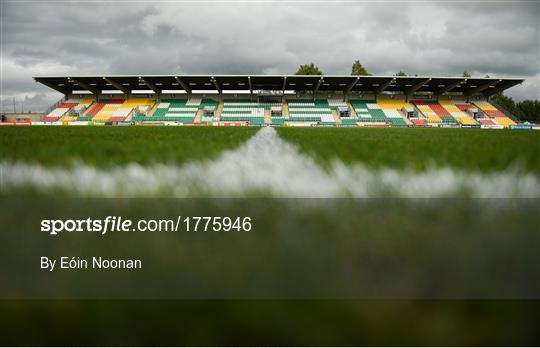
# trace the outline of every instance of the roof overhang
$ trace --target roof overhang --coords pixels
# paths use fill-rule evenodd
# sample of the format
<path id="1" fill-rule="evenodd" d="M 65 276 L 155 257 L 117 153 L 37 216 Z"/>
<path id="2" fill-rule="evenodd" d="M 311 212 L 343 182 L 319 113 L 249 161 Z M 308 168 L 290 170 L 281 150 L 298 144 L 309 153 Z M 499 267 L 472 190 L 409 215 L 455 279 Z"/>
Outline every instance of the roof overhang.
<path id="1" fill-rule="evenodd" d="M 478 93 L 488 96 L 522 83 L 523 79 L 474 78 L 454 77 L 402 76 L 361 76 L 339 75 L 97 75 L 93 76 L 36 76 L 34 80 L 67 95 L 77 91 L 89 91 L 95 94 L 105 90 L 119 90 L 120 92 L 151 89 L 155 91 L 176 90 L 190 92 L 194 90 L 238 91 L 243 90 L 291 90 L 303 92 L 312 91 L 337 91 L 347 93 L 351 91 L 379 93 L 384 91 L 405 93 L 409 91 L 439 94 L 449 92 L 467 95 Z"/>

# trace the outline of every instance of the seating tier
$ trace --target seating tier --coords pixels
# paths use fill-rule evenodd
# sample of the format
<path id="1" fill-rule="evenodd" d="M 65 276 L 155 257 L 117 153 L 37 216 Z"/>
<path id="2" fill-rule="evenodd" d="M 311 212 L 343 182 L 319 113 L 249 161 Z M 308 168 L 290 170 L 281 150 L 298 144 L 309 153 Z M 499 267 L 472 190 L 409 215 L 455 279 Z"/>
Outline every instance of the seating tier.
<path id="1" fill-rule="evenodd" d="M 440 105 L 455 119 L 461 124 L 466 125 L 477 125 L 478 123 L 469 115 L 465 112 L 457 105 L 453 101 L 447 100 L 441 100 Z M 464 111 L 471 107 L 464 106 Z"/>
<path id="2" fill-rule="evenodd" d="M 473 103 L 481 110 L 491 119 L 497 124 L 502 125 L 507 128 L 511 125 L 517 124 L 509 117 L 490 103 L 486 101 L 478 101 Z"/>
<path id="3" fill-rule="evenodd" d="M 437 101 L 427 100 L 416 100 L 412 102 L 417 108 L 423 116 L 427 118 L 428 123 L 457 123 L 456 119 L 441 105 Z"/>
<path id="4" fill-rule="evenodd" d="M 335 124 L 335 121 L 331 107 L 326 99 L 318 99 L 314 100 L 306 99 L 291 99 L 287 101 L 289 113 L 289 122 L 319 122 L 327 124 Z"/>

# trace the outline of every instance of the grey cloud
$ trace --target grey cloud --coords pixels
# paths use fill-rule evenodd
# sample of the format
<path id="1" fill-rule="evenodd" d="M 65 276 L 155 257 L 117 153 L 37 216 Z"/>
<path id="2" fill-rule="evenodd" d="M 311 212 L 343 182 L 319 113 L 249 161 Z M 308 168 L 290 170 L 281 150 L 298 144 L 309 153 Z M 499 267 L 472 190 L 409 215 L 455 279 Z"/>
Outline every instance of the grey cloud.
<path id="1" fill-rule="evenodd" d="M 60 95 L 32 81 L 31 75 L 78 74 L 136 74 L 201 73 L 239 74 L 246 73 L 293 73 L 300 63 L 315 62 L 328 74 L 349 74 L 352 61 L 359 58 L 371 72 L 378 74 L 393 74 L 400 70 L 419 75 L 456 75 L 468 70 L 478 75 L 526 77 L 526 83 L 509 91 L 516 99 L 530 98 L 538 95 L 540 67 L 539 1 L 485 2 L 360 2 L 356 3 L 344 2 L 207 3 L 111 2 L 2 2 L 2 93 L 3 105 L 14 97 L 45 108 L 57 99 Z"/>

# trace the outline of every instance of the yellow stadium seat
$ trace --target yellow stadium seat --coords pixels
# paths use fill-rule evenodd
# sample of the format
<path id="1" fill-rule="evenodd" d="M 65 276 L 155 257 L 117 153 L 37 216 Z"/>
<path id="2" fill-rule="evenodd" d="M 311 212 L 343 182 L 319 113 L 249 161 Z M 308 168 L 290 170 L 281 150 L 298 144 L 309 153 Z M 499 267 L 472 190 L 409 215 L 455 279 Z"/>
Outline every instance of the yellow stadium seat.
<path id="1" fill-rule="evenodd" d="M 477 123 L 473 118 L 467 115 L 463 116 L 454 116 L 459 123 L 466 125 L 476 125 Z"/>
<path id="2" fill-rule="evenodd" d="M 404 108 L 402 107 L 411 107 L 412 109 L 412 105 L 404 100 L 405 99 L 386 99 L 381 98 L 377 99 L 377 104 L 383 109 L 393 109 L 400 110 Z"/>
<path id="3" fill-rule="evenodd" d="M 484 101 L 478 101 L 480 102 L 475 102 L 474 104 L 483 111 L 497 111 L 498 109 L 496 108 L 488 102 Z"/>
<path id="4" fill-rule="evenodd" d="M 507 128 L 511 125 L 515 125 L 515 122 L 509 118 L 507 117 L 495 117 L 496 122 L 501 125 L 502 125 L 506 128 Z"/>
<path id="5" fill-rule="evenodd" d="M 153 100 L 148 98 L 131 98 L 126 100 L 122 103 L 116 103 L 106 104 L 93 118 L 94 121 L 103 122 L 108 121 L 112 117 L 114 113 L 120 109 L 130 108 L 131 109 L 135 108 L 139 106 L 143 106 L 147 105 L 150 106 L 153 104 Z"/>
<path id="6" fill-rule="evenodd" d="M 86 105 L 87 107 L 93 103 L 95 101 L 91 98 L 85 98 L 81 100 L 80 104 Z"/>
<path id="7" fill-rule="evenodd" d="M 59 120 L 63 122 L 68 122 L 75 121 L 77 118 L 77 116 L 70 116 L 66 115 L 64 116 Z"/>
<path id="8" fill-rule="evenodd" d="M 445 100 L 441 99 L 440 101 L 439 99 L 439 104 L 443 105 L 447 105 L 451 106 L 455 104 L 450 100 Z"/>

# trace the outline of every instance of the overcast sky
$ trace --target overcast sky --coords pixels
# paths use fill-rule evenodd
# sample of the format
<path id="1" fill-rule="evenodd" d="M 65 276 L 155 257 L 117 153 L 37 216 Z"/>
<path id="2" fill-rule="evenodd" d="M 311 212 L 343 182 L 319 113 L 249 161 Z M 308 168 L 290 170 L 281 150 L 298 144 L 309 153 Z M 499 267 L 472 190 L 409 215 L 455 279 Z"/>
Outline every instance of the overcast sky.
<path id="1" fill-rule="evenodd" d="M 517 99 L 540 98 L 540 1 L 326 1 L 227 1 L 148 1 L 13 1 L 1 0 L 2 4 L 2 45 L 1 58 L 2 106 L 7 111 L 12 111 L 12 98 L 16 98 L 18 110 L 23 102 L 25 110 L 41 111 L 63 96 L 35 82 L 30 77 L 38 75 L 129 74 L 169 74 L 173 73 L 202 74 L 293 74 L 299 64 L 314 62 L 327 74 L 350 74 L 352 61 L 359 59 L 372 74 L 392 75 L 402 70 L 410 74 L 427 75 L 461 75 L 465 69 L 475 76 L 508 77 L 523 77 L 527 82 L 506 92 Z"/>

